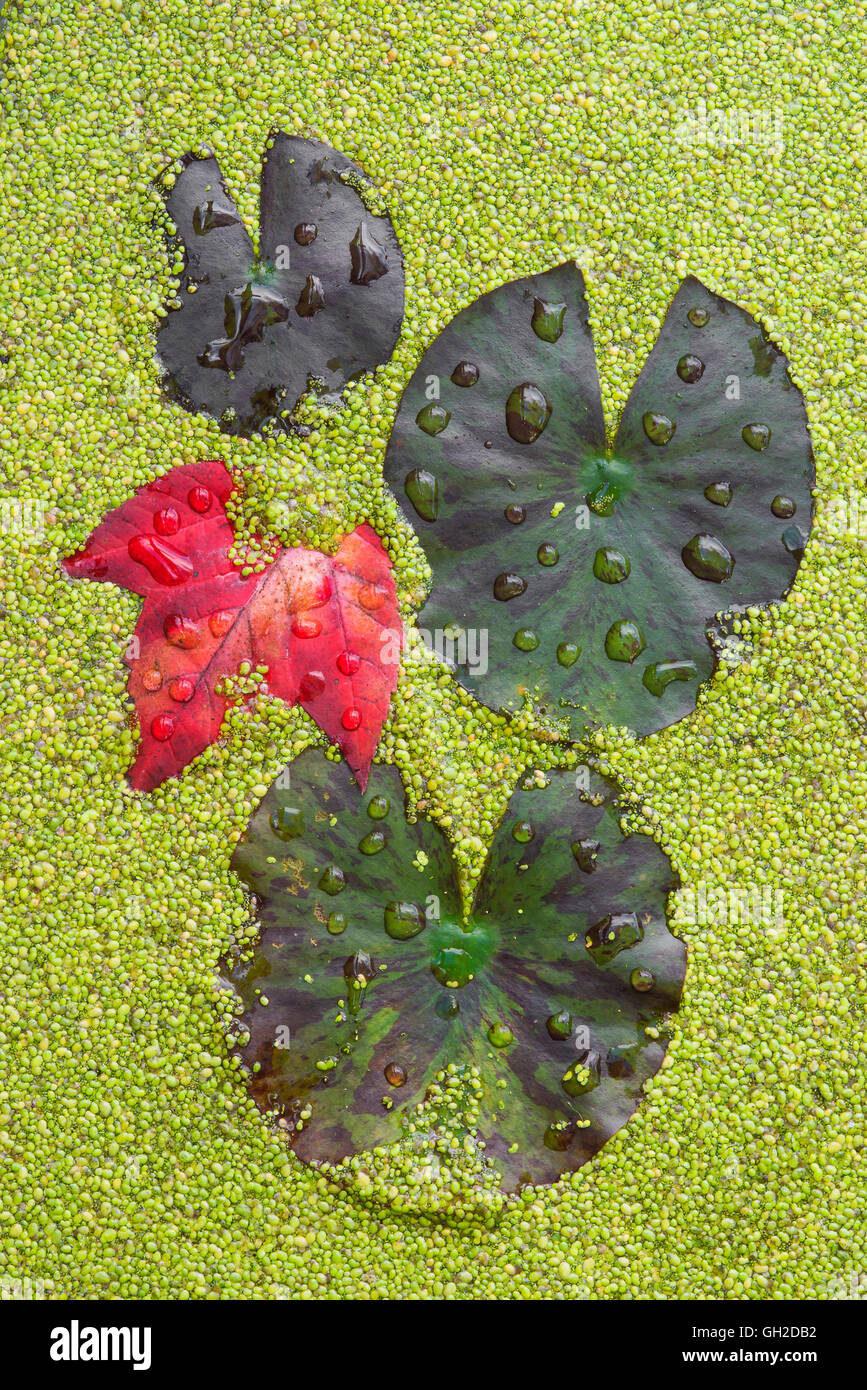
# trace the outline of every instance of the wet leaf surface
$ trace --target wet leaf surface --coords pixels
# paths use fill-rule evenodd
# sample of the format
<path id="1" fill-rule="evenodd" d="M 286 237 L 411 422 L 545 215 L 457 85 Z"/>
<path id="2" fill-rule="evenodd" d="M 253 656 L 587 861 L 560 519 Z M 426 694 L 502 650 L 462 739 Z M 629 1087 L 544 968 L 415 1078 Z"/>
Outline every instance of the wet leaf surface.
<path id="1" fill-rule="evenodd" d="M 360 1150 L 394 1142 L 443 1066 L 473 1064 L 480 1072 L 481 1138 L 506 1187 L 548 1182 L 588 1160 L 634 1112 L 645 1080 L 659 1068 L 667 1039 L 666 1019 L 679 1002 L 686 950 L 665 926 L 666 896 L 677 884 L 667 857 L 647 836 L 622 834 L 612 784 L 596 778 L 588 795 L 576 790 L 574 773 L 554 772 L 548 787 L 516 790 L 498 830 L 472 912 L 464 922 L 448 841 L 430 820 L 406 821 L 402 783 L 396 768 L 376 766 L 362 798 L 347 769 L 312 749 L 294 761 L 260 804 L 233 858 L 233 866 L 253 892 L 262 933 L 254 957 L 232 968 L 250 1038 L 243 1050 L 255 1097 L 264 1110 L 277 1109 L 296 1153 L 306 1160 L 336 1162 Z"/>
<path id="2" fill-rule="evenodd" d="M 450 650 L 460 680 L 493 708 L 516 709 L 528 690 L 550 718 L 568 717 L 573 738 L 600 724 L 624 724 L 643 735 L 677 721 L 694 708 L 699 687 L 715 667 L 708 633 L 720 611 L 778 600 L 793 584 L 812 521 L 813 457 L 802 396 L 789 377 L 787 360 L 746 312 L 690 279 L 684 281 L 628 400 L 614 445 L 608 450 L 582 274 L 572 263 L 487 293 L 455 317 L 426 352 L 404 395 L 387 452 L 386 476 L 412 520 L 433 572 L 433 587 L 418 624 L 453 638 Z M 479 661 L 479 633 L 487 638 L 487 660 Z"/>

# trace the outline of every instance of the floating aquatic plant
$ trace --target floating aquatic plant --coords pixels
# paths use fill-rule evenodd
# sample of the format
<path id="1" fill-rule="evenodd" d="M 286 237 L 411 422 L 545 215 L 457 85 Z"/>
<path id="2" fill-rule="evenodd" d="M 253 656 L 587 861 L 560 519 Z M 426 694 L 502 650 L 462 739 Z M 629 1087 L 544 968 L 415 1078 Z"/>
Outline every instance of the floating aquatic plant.
<path id="1" fill-rule="evenodd" d="M 567 717 L 572 737 L 605 722 L 628 726 L 641 735 L 671 724 L 694 708 L 699 687 L 714 669 L 711 635 L 718 612 L 780 599 L 794 581 L 811 525 L 814 466 L 803 398 L 789 377 L 787 360 L 750 315 L 690 278 L 682 283 L 626 405 L 615 442 L 608 448 L 583 277 L 573 262 L 487 293 L 456 316 L 425 353 L 403 396 L 387 453 L 386 478 L 406 504 L 433 572 L 433 588 L 418 620 L 424 628 L 450 633 L 460 680 L 493 708 L 515 709 L 528 691 L 553 718 Z M 487 633 L 487 663 L 467 661 L 460 634 L 470 629 Z"/>
<path id="2" fill-rule="evenodd" d="M 349 380 L 389 359 L 400 331 L 404 302 L 404 273 L 400 250 L 389 216 L 373 216 L 356 190 L 362 179 L 361 169 L 323 143 L 277 132 L 272 138 L 262 168 L 258 243 L 255 247 L 227 188 L 216 159 L 187 155 L 166 193 L 166 205 L 183 247 L 184 263 L 179 296 L 158 330 L 157 345 L 168 391 L 185 408 L 215 415 L 228 433 L 252 434 L 267 420 L 286 420 L 313 378 L 329 391 L 339 391 Z"/>
<path id="3" fill-rule="evenodd" d="M 299 1157 L 336 1163 L 357 1151 L 394 1142 L 438 1075 L 451 1063 L 479 1070 L 480 1139 L 506 1187 L 551 1181 L 589 1159 L 636 1109 L 644 1081 L 658 1069 L 666 1046 L 668 1016 L 678 1003 L 685 966 L 685 948 L 665 927 L 666 897 L 677 883 L 667 857 L 650 838 L 623 833 L 611 783 L 595 778 L 588 792 L 577 790 L 574 772 L 553 772 L 548 786 L 516 789 L 494 839 L 481 884 L 469 911 L 464 913 L 448 841 L 432 821 L 407 821 L 401 777 L 394 767 L 375 766 L 363 798 L 346 767 L 311 749 L 296 759 L 260 803 L 233 858 L 233 866 L 254 893 L 262 933 L 255 954 L 231 972 L 243 1002 L 249 1039 L 243 1049 L 259 1105 L 278 1112 Z"/>

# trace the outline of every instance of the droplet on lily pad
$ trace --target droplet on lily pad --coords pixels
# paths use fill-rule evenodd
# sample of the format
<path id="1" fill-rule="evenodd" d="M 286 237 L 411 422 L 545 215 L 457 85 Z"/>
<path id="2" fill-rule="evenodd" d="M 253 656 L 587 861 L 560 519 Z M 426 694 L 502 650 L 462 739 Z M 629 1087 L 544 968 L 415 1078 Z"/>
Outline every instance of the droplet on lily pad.
<path id="1" fill-rule="evenodd" d="M 659 446 L 667 445 L 675 433 L 676 425 L 670 418 L 658 412 L 646 412 L 641 419 L 645 433 L 652 443 Z"/>
<path id="2" fill-rule="evenodd" d="M 521 628 L 515 634 L 513 638 L 513 645 L 521 651 L 528 652 L 535 650 L 539 645 L 539 639 L 533 630 L 529 628 Z"/>
<path id="3" fill-rule="evenodd" d="M 416 416 L 416 424 L 427 434 L 435 436 L 445 429 L 450 419 L 450 412 L 440 404 L 430 403 L 419 410 Z"/>
<path id="4" fill-rule="evenodd" d="M 499 575 L 495 580 L 493 586 L 493 591 L 495 598 L 503 602 L 508 601 L 524 593 L 527 587 L 527 581 L 517 574 L 506 572 Z"/>
<path id="5" fill-rule="evenodd" d="M 431 964 L 432 972 L 440 984 L 455 989 L 464 987 L 474 978 L 475 964 L 470 954 L 461 948 L 449 947 L 440 950 L 436 953 Z"/>
<path id="6" fill-rule="evenodd" d="M 372 830 L 359 841 L 359 848 L 365 855 L 373 855 L 378 853 L 384 849 L 387 843 L 385 833 L 380 829 Z"/>
<path id="7" fill-rule="evenodd" d="M 754 451 L 763 451 L 771 440 L 771 429 L 767 424 L 754 422 L 744 426 L 742 430 L 742 438 Z"/>
<path id="8" fill-rule="evenodd" d="M 572 1015 L 568 1011 L 564 1010 L 547 1017 L 546 1026 L 549 1036 L 556 1041 L 566 1040 L 571 1037 L 574 1025 Z"/>
<path id="9" fill-rule="evenodd" d="M 487 1035 L 490 1043 L 497 1048 L 504 1048 L 514 1041 L 514 1035 L 511 1029 L 506 1025 L 499 1023 L 494 1023 L 489 1027 Z"/>
<path id="10" fill-rule="evenodd" d="M 653 663 L 646 667 L 643 676 L 643 684 L 653 695 L 660 696 L 672 681 L 685 681 L 697 676 L 697 666 L 691 659 L 665 662 Z"/>
<path id="11" fill-rule="evenodd" d="M 559 550 L 552 544 L 548 543 L 544 543 L 537 549 L 537 559 L 540 564 L 544 566 L 549 567 L 556 565 L 559 560 Z"/>
<path id="12" fill-rule="evenodd" d="M 303 835 L 305 827 L 301 810 L 285 806 L 279 808 L 272 813 L 270 819 L 271 828 L 276 837 L 284 841 L 288 841 Z"/>
<path id="13" fill-rule="evenodd" d="M 616 584 L 622 582 L 629 576 L 631 567 L 628 558 L 619 550 L 609 547 L 602 547 L 597 550 L 594 558 L 593 573 L 596 578 L 608 584 Z"/>
<path id="14" fill-rule="evenodd" d="M 693 354 L 686 354 L 679 359 L 676 367 L 677 373 L 681 380 L 688 384 L 692 384 L 700 379 L 704 371 L 704 364 L 700 358 Z"/>
<path id="15" fill-rule="evenodd" d="M 630 620 L 620 620 L 612 625 L 605 637 L 605 651 L 610 660 L 632 663 L 645 648 L 646 644 L 643 634 L 637 624 Z"/>
<path id="16" fill-rule="evenodd" d="M 418 515 L 426 521 L 433 522 L 438 518 L 438 487 L 436 478 L 429 470 L 415 469 L 408 474 L 405 481 L 405 492 Z"/>
<path id="17" fill-rule="evenodd" d="M 581 648 L 578 644 L 570 642 L 559 643 L 556 653 L 558 662 L 561 666 L 568 668 L 573 665 L 580 655 Z"/>
<path id="18" fill-rule="evenodd" d="M 425 915 L 416 904 L 404 901 L 392 901 L 385 907 L 384 920 L 385 931 L 392 939 L 402 941 L 409 940 L 421 933 L 426 925 Z"/>
<path id="19" fill-rule="evenodd" d="M 706 499 L 716 505 L 726 507 L 731 503 L 733 492 L 732 484 L 723 481 L 710 484 L 704 489 L 704 495 Z"/>
<path id="20" fill-rule="evenodd" d="M 533 443 L 545 429 L 551 416 L 551 406 L 544 394 L 534 383 L 525 382 L 513 388 L 506 403 L 506 422 L 508 433 L 516 442 L 528 445 Z"/>
<path id="21" fill-rule="evenodd" d="M 773 498 L 771 505 L 771 510 L 773 515 L 780 519 L 789 519 L 794 515 L 797 509 L 796 504 L 792 498 L 782 494 L 779 494 Z"/>
<path id="22" fill-rule="evenodd" d="M 620 952 L 633 946 L 643 939 L 643 930 L 637 916 L 634 912 L 609 915 L 593 926 L 585 937 L 585 944 L 589 954 L 599 964 L 606 964 L 615 958 Z"/>
<path id="23" fill-rule="evenodd" d="M 698 533 L 682 549 L 681 554 L 684 565 L 698 578 L 709 582 L 722 583 L 730 578 L 734 568 L 735 560 L 731 553 L 722 541 L 707 533 Z"/>
<path id="24" fill-rule="evenodd" d="M 565 1092 L 572 1097 L 578 1097 L 596 1088 L 600 1081 L 601 1058 L 596 1050 L 584 1049 L 564 1074 L 561 1083 Z"/>
<path id="25" fill-rule="evenodd" d="M 335 896 L 345 889 L 346 885 L 345 875 L 339 867 L 332 864 L 325 869 L 320 877 L 318 885 L 321 890 L 331 896 Z"/>
<path id="26" fill-rule="evenodd" d="M 710 316 L 709 312 L 704 308 L 700 306 L 696 306 L 689 311 L 687 316 L 692 325 L 698 327 L 703 327 L 709 322 Z"/>
<path id="27" fill-rule="evenodd" d="M 531 323 L 534 331 L 541 340 L 550 343 L 556 342 L 561 336 L 563 329 L 563 320 L 567 305 L 563 303 L 548 302 L 541 298 L 535 297 Z"/>
<path id="28" fill-rule="evenodd" d="M 479 379 L 479 370 L 476 364 L 462 359 L 454 369 L 451 375 L 451 379 L 454 384 L 465 388 L 476 384 Z"/>

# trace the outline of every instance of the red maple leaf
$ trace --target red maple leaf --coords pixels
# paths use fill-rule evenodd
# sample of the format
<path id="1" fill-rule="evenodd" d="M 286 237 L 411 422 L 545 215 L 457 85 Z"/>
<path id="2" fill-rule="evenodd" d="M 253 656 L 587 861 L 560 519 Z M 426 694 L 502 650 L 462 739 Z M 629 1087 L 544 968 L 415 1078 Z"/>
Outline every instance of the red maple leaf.
<path id="1" fill-rule="evenodd" d="M 136 708 L 143 742 L 128 775 L 132 787 L 148 791 L 179 772 L 218 737 L 230 696 L 220 692 L 227 677 L 238 677 L 241 662 L 268 669 L 258 690 L 301 705 L 342 752 L 363 790 L 397 678 L 402 635 L 390 562 L 376 533 L 366 524 L 344 538 L 335 556 L 299 547 L 280 550 L 262 572 L 244 576 L 228 555 L 235 538 L 224 507 L 235 485 L 222 462 L 212 461 L 176 468 L 143 488 L 105 518 L 80 551 L 63 562 L 68 575 L 113 582 L 145 597 L 127 661 L 131 668 L 128 687 Z"/>

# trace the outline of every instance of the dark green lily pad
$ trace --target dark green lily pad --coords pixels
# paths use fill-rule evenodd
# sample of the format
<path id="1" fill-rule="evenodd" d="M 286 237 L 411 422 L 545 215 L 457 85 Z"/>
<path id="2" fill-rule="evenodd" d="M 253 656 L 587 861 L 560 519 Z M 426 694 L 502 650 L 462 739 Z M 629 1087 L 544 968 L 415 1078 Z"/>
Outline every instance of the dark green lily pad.
<path id="1" fill-rule="evenodd" d="M 361 178 L 358 167 L 323 143 L 275 133 L 262 167 L 258 256 L 223 180 L 217 159 L 188 155 L 165 201 L 186 253 L 178 308 L 170 309 L 158 332 L 157 345 L 168 391 L 184 408 L 214 414 L 228 433 L 251 434 L 268 419 L 288 416 L 313 377 L 329 392 L 339 392 L 349 380 L 389 359 L 400 331 L 404 304 L 404 273 L 401 252 L 389 216 L 373 216 L 346 177 Z"/>
<path id="2" fill-rule="evenodd" d="M 455 317 L 427 351 L 404 394 L 389 445 L 385 473 L 415 526 L 433 572 L 433 589 L 418 619 L 422 629 L 455 633 L 455 667 L 462 682 L 493 708 L 516 709 L 527 690 L 550 717 L 567 718 L 573 738 L 605 722 L 624 725 L 643 735 L 674 722 L 694 709 L 699 686 L 715 667 L 709 635 L 717 613 L 781 598 L 793 583 L 812 521 L 813 457 L 802 396 L 789 377 L 787 361 L 751 316 L 690 278 L 684 281 L 628 401 L 613 448 L 608 449 L 582 275 L 572 263 L 488 293 Z M 418 426 L 419 413 L 436 405 L 443 425 L 435 435 Z M 468 361 L 476 369 L 473 386 L 455 385 L 454 371 Z M 461 630 L 487 634 L 487 662 L 478 660 L 483 640 L 460 642 Z"/>
<path id="3" fill-rule="evenodd" d="M 506 1188 L 551 1181 L 588 1160 L 634 1112 L 645 1080 L 658 1069 L 665 1051 L 667 1016 L 678 1004 L 685 967 L 685 948 L 666 928 L 665 899 L 677 882 L 666 856 L 647 836 L 622 834 L 610 783 L 597 779 L 588 794 L 576 791 L 574 773 L 554 772 L 549 787 L 516 790 L 497 833 L 472 912 L 464 922 L 447 838 L 431 821 L 407 822 L 401 780 L 394 767 L 375 767 L 362 798 L 347 767 L 312 749 L 290 765 L 291 788 L 273 787 L 256 810 L 232 864 L 254 893 L 262 932 L 255 958 L 231 972 L 244 1003 L 253 1091 L 261 1108 L 280 1112 L 295 1152 L 306 1161 L 334 1161 L 400 1139 L 403 1119 L 422 1101 L 439 1070 L 451 1063 L 477 1067 L 482 1076 L 480 1137 Z M 372 831 L 383 837 L 376 854 L 364 850 Z"/>

